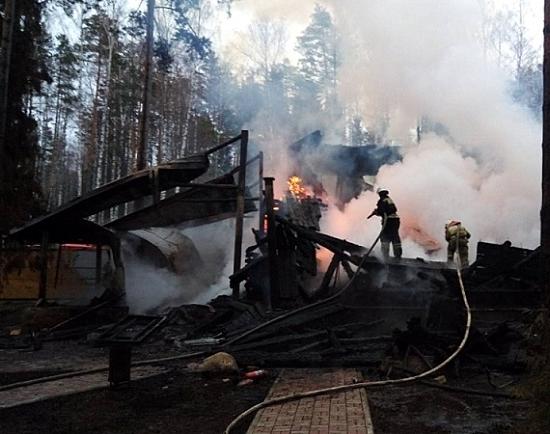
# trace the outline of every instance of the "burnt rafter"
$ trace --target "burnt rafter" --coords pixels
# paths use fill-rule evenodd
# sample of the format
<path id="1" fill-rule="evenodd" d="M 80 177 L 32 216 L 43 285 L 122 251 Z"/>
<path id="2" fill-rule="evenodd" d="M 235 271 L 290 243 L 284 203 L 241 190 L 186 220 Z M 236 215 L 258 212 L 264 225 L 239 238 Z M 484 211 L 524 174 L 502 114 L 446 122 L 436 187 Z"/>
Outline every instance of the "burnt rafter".
<path id="1" fill-rule="evenodd" d="M 45 230 L 50 230 L 59 225 L 64 226 L 75 219 L 88 217 L 111 207 L 153 194 L 156 189 L 163 191 L 187 183 L 205 173 L 209 166 L 208 156 L 201 154 L 188 157 L 148 169 L 142 170 L 102 186 L 67 203 L 56 210 L 44 216 L 34 219 L 22 227 L 12 230 L 10 235 L 16 238 L 28 239 L 28 235 Z"/>
<path id="2" fill-rule="evenodd" d="M 13 229 L 10 234 L 12 238 L 24 241 L 40 241 L 44 232 L 56 234 L 52 239 L 62 242 L 74 241 L 95 243 L 106 237 L 101 235 L 110 230 L 131 230 L 154 226 L 166 226 L 180 224 L 195 226 L 235 216 L 237 196 L 243 191 L 244 199 L 244 213 L 256 210 L 253 200 L 246 189 L 236 184 L 233 176 L 239 167 L 220 177 L 203 183 L 192 183 L 191 181 L 206 173 L 210 166 L 209 155 L 242 140 L 244 132 L 237 136 L 204 152 L 142 170 L 102 186 L 67 203 L 50 213 L 32 220 L 22 227 Z M 118 205 L 141 199 L 147 196 L 153 196 L 153 205 L 143 207 L 102 227 L 86 221 L 86 218 Z M 160 192 L 179 187 L 181 191 L 162 200 Z M 247 165 L 256 161 L 260 156 L 245 160 Z"/>
<path id="3" fill-rule="evenodd" d="M 235 216 L 235 200 L 237 187 L 231 175 L 225 175 L 207 183 L 194 186 L 188 186 L 182 191 L 159 202 L 113 221 L 105 226 L 111 229 L 120 230 L 132 230 L 154 226 L 166 226 L 178 224 L 187 227 L 195 226 L 204 223 L 205 219 L 211 222 Z M 245 212 L 250 212 L 257 209 L 247 193 L 245 203 Z"/>
<path id="4" fill-rule="evenodd" d="M 359 194 L 364 188 L 363 176 L 369 175 L 373 176 L 377 174 L 381 166 L 385 164 L 392 164 L 402 159 L 397 147 L 371 143 L 363 146 L 351 146 L 327 144 L 323 142 L 323 135 L 317 130 L 290 145 L 289 152 L 291 159 L 294 163 L 294 171 L 301 176 L 306 184 L 311 186 L 316 194 L 320 194 L 325 191 L 319 173 L 328 174 L 338 177 L 340 183 L 349 187 L 350 191 L 338 194 L 344 202 Z"/>

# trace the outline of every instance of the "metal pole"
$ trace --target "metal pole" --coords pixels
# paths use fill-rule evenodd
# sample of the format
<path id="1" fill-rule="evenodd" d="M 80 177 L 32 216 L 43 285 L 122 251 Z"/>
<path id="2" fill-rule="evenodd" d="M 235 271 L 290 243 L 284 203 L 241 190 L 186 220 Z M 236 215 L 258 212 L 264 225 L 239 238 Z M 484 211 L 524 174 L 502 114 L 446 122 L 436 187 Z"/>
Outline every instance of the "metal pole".
<path id="1" fill-rule="evenodd" d="M 55 275 L 54 282 L 54 288 L 57 289 L 59 276 L 60 267 L 62 251 L 62 244 L 61 242 L 58 246 Z"/>
<path id="2" fill-rule="evenodd" d="M 43 231 L 42 234 L 41 246 L 40 261 L 41 264 L 40 269 L 39 288 L 38 299 L 46 299 L 47 279 L 47 262 L 48 260 L 47 255 L 48 251 L 49 235 L 47 231 Z"/>
<path id="3" fill-rule="evenodd" d="M 100 283 L 101 285 L 102 265 L 102 246 L 99 242 L 96 245 L 96 253 L 95 274 L 95 279 L 96 289 L 99 289 Z"/>
<path id="4" fill-rule="evenodd" d="M 241 138 L 239 158 L 239 174 L 237 195 L 236 202 L 235 242 L 234 245 L 234 261 L 233 274 L 239 271 L 241 267 L 242 246 L 243 230 L 244 202 L 246 179 L 248 135 L 248 130 L 241 130 Z M 233 298 L 239 298 L 239 285 L 236 285 L 233 289 Z"/>
<path id="5" fill-rule="evenodd" d="M 258 207 L 259 217 L 259 232 L 260 236 L 264 236 L 264 230 L 265 208 L 265 204 L 263 196 L 263 186 L 262 184 L 264 168 L 264 156 L 262 151 L 259 154 L 259 203 Z"/>
<path id="6" fill-rule="evenodd" d="M 277 270 L 277 243 L 275 229 L 274 200 L 273 177 L 264 177 L 265 187 L 265 202 L 267 218 L 267 237 L 268 249 L 269 271 L 269 278 L 270 286 L 269 301 L 277 300 L 279 295 L 279 288 Z"/>

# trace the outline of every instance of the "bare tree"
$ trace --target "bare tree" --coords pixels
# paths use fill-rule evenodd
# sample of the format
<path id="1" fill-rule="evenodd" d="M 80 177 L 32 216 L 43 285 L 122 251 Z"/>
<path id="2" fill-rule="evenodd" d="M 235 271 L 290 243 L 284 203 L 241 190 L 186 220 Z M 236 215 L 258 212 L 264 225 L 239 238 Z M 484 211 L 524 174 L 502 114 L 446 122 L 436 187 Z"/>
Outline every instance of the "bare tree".
<path id="1" fill-rule="evenodd" d="M 518 5 L 516 19 L 513 24 L 511 36 L 510 46 L 512 53 L 512 58 L 516 79 L 520 78 L 525 69 L 531 66 L 535 58 L 535 51 L 527 35 L 527 31 L 525 23 L 525 8 L 523 0 L 518 0 Z"/>
<path id="2" fill-rule="evenodd" d="M 10 67 L 14 26 L 15 6 L 15 0 L 6 0 L 4 8 L 1 26 L 0 55 L 0 160 L 4 160 L 4 150 L 5 132 L 7 120 L 8 91 Z"/>
<path id="3" fill-rule="evenodd" d="M 149 114 L 152 92 L 152 67 L 154 36 L 154 20 L 155 0 L 147 0 L 147 24 L 146 47 L 146 53 L 145 66 L 143 102 L 142 110 L 140 134 L 140 140 L 138 148 L 136 169 L 139 170 L 146 168 L 146 159 L 149 125 Z"/>
<path id="4" fill-rule="evenodd" d="M 260 77 L 265 81 L 268 81 L 274 66 L 280 63 L 283 59 L 287 42 L 287 31 L 285 25 L 281 21 L 271 20 L 266 18 L 256 21 L 249 25 L 248 30 L 245 35 L 241 38 L 242 42 L 237 48 L 244 56 L 248 61 L 250 68 L 258 72 Z"/>

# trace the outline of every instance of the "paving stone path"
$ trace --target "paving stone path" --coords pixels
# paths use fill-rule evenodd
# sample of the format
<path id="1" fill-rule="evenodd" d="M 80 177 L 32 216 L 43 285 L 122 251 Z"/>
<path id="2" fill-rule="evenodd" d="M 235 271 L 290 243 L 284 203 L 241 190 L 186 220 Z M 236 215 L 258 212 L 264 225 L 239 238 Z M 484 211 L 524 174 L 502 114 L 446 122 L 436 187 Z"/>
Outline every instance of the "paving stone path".
<path id="1" fill-rule="evenodd" d="M 265 408 L 258 412 L 248 430 L 247 434 L 374 434 L 366 393 L 365 389 L 356 389 L 350 391 L 301 399 Z M 266 399 L 274 398 L 295 393 L 352 383 L 354 379 L 361 381 L 362 377 L 360 372 L 354 369 L 283 369 L 271 389 Z"/>
<path id="2" fill-rule="evenodd" d="M 0 408 L 8 408 L 52 398 L 88 391 L 109 386 L 108 379 L 108 371 L 85 375 L 41 383 L 4 391 L 0 391 Z M 131 375 L 132 380 L 136 380 L 145 378 L 160 374 L 166 371 L 166 368 L 150 366 L 139 366 L 132 368 Z"/>

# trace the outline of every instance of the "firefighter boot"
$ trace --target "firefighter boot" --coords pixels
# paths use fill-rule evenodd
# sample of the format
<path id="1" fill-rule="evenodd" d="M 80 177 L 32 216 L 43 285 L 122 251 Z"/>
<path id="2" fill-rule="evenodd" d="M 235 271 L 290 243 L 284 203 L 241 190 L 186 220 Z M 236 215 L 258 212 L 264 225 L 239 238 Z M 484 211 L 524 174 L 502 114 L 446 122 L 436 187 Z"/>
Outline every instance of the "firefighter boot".
<path id="1" fill-rule="evenodd" d="M 451 264 L 454 262 L 454 250 L 455 252 L 454 244 L 453 246 L 450 242 L 448 245 L 447 258 L 448 256 L 448 263 Z"/>
<path id="2" fill-rule="evenodd" d="M 402 248 L 401 243 L 394 243 L 393 245 L 393 249 L 394 257 L 398 259 L 400 259 L 402 255 Z"/>

